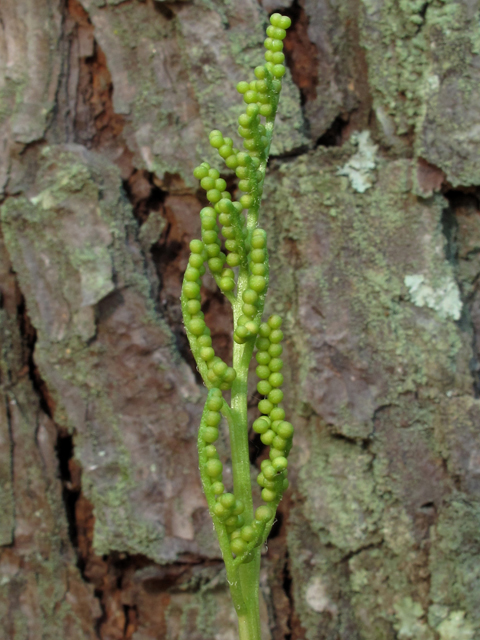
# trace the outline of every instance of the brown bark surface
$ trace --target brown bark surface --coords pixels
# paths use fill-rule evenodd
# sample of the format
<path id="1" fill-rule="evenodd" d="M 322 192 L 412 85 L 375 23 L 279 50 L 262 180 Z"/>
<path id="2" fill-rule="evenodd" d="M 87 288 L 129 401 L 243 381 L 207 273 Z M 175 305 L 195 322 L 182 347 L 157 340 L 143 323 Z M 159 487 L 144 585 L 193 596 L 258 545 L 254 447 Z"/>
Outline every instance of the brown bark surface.
<path id="1" fill-rule="evenodd" d="M 267 309 L 285 317 L 285 404 L 296 430 L 288 491 L 263 557 L 261 612 L 264 638 L 274 640 L 478 640 L 480 636 L 480 287 L 480 1 L 432 0 L 193 0 L 0 0 L 0 640 L 231 640 L 237 626 L 198 473 L 196 434 L 205 394 L 183 332 L 179 296 L 191 238 L 200 236 L 199 211 L 206 199 L 191 171 L 202 160 L 216 161 L 207 139 L 213 127 L 234 138 L 242 105 L 235 88 L 262 59 L 262 40 L 269 13 L 281 10 L 293 19 L 285 44 L 288 66 L 265 189 L 263 221 L 269 240 L 271 283 Z M 210 279 L 204 279 L 203 307 L 219 356 L 230 358 L 232 329 L 228 306 Z M 259 438 L 251 434 L 252 479 L 265 453 Z M 220 446 L 228 479 L 228 440 L 225 432 Z M 251 419 L 257 418 L 255 383 L 251 378 Z M 224 170 L 229 189 L 237 189 L 236 175 Z"/>

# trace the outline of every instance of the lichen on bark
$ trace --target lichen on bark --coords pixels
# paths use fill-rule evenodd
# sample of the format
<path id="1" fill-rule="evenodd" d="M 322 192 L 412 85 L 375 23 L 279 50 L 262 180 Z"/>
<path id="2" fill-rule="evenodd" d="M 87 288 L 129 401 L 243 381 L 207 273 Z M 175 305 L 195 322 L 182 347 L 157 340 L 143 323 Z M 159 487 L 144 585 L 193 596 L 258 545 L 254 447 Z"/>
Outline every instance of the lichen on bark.
<path id="1" fill-rule="evenodd" d="M 375 185 L 360 196 L 336 168 L 351 154 L 347 144 L 343 150 L 322 151 L 273 167 L 275 188 L 268 192 L 267 210 L 277 249 L 272 261 L 272 283 L 275 290 L 282 277 L 282 299 L 291 323 L 292 383 L 303 389 L 296 401 L 307 428 L 297 452 L 299 473 L 296 485 L 301 501 L 295 509 L 289 537 L 296 607 L 309 638 L 326 638 L 343 628 L 344 637 L 395 638 L 433 638 L 449 626 L 441 626 L 454 611 L 449 589 L 440 595 L 436 586 L 447 573 L 440 562 L 443 531 L 448 531 L 453 503 L 473 498 L 472 511 L 458 520 L 459 530 L 470 531 L 470 517 L 478 517 L 479 505 L 473 485 L 457 486 L 446 466 L 451 454 L 467 476 L 478 473 L 475 454 L 452 454 L 438 448 L 440 424 L 451 424 L 456 438 L 471 440 L 471 418 L 467 418 L 466 407 L 479 407 L 472 394 L 470 335 L 441 310 L 415 306 L 404 283 L 405 270 L 419 272 L 434 281 L 454 272 L 445 257 L 441 220 L 447 202 L 439 196 L 426 202 L 411 195 L 412 176 L 416 166 L 409 161 L 379 161 Z M 455 619 L 467 635 L 478 628 L 477 611 L 470 598 L 473 581 L 459 566 L 460 576 L 455 582 L 459 614 Z M 430 607 L 439 600 L 445 608 L 442 621 L 429 615 Z M 281 275 L 294 258 L 295 277 L 288 280 Z M 477 536 L 466 546 L 476 548 Z M 292 259 L 291 242 L 297 247 Z"/>

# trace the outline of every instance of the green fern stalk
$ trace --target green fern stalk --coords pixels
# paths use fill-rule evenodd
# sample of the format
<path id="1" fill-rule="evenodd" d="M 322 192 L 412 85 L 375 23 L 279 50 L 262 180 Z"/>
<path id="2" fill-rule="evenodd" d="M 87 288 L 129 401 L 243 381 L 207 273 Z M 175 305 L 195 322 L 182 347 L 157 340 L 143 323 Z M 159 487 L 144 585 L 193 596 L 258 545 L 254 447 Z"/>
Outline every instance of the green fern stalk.
<path id="1" fill-rule="evenodd" d="M 202 238 L 190 242 L 191 253 L 182 286 L 182 309 L 187 337 L 199 371 L 209 391 L 199 428 L 198 445 L 201 480 L 224 560 L 232 597 L 239 622 L 240 640 L 260 640 L 259 600 L 258 596 L 261 549 L 272 527 L 277 507 L 287 486 L 287 457 L 292 445 L 293 426 L 286 421 L 282 401 L 282 319 L 274 314 L 264 323 L 262 319 L 269 279 L 269 269 L 266 233 L 258 224 L 265 174 L 285 67 L 282 41 L 291 22 L 288 17 L 272 14 L 267 32 L 265 64 L 255 69 L 255 81 L 238 83 L 237 88 L 247 107 L 239 118 L 238 134 L 243 138 L 244 151 L 234 148 L 232 139 L 215 130 L 210 133 L 210 145 L 216 149 L 228 168 L 236 172 L 243 195 L 234 201 L 218 171 L 205 162 L 194 170 L 211 205 L 200 210 Z M 207 268 L 232 306 L 234 325 L 233 361 L 231 367 L 215 354 L 210 333 L 201 310 L 201 279 Z M 247 384 L 249 365 L 256 349 L 258 392 L 264 398 L 257 404 L 261 415 L 253 424 L 253 429 L 269 449 L 269 458 L 263 460 L 258 478 L 263 504 L 254 510 L 251 485 L 248 443 Z M 233 475 L 233 492 L 226 492 L 222 477 L 223 466 L 215 446 L 222 414 L 227 421 L 229 429 Z M 230 407 L 221 392 L 231 390 Z M 225 240 L 223 252 L 220 230 Z"/>

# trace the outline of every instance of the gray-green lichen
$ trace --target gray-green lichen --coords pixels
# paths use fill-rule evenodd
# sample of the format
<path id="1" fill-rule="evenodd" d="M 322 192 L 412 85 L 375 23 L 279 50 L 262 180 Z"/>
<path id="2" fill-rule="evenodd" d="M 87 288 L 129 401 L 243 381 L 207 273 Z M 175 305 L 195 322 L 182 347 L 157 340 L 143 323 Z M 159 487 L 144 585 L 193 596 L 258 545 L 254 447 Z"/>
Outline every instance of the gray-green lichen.
<path id="1" fill-rule="evenodd" d="M 432 630 L 428 628 L 426 621 L 421 619 L 426 615 L 420 603 L 413 601 L 411 597 L 406 597 L 394 605 L 395 616 L 396 620 L 394 627 L 398 633 L 398 638 L 401 640 L 405 639 L 424 640 L 433 640 L 434 636 Z"/>
<path id="2" fill-rule="evenodd" d="M 451 587 L 443 578 L 453 567 L 442 568 L 446 535 L 453 535 L 453 521 L 448 500 L 455 491 L 473 500 L 474 480 L 465 451 L 478 401 L 464 402 L 470 397 L 472 381 L 469 368 L 471 337 L 456 324 L 463 307 L 451 264 L 447 260 L 441 218 L 447 202 L 439 195 L 426 202 L 412 194 L 415 163 L 405 160 L 388 161 L 377 157 L 376 182 L 359 197 L 346 177 L 338 175 L 338 166 L 344 166 L 356 148 L 347 144 L 343 149 L 321 150 L 274 167 L 275 187 L 266 185 L 266 204 L 271 260 L 272 305 L 283 303 L 296 360 L 290 367 L 291 384 L 300 385 L 303 392 L 298 406 L 305 426 L 296 441 L 300 502 L 294 509 L 289 537 L 297 612 L 309 638 L 350 637 L 374 640 L 405 638 L 432 640 L 458 623 L 460 633 L 480 632 L 473 596 L 480 598 L 480 587 L 461 560 L 456 567 L 458 577 Z M 470 513 L 457 516 L 459 539 L 470 537 L 470 518 L 480 516 L 480 505 L 473 501 Z M 449 609 L 435 624 L 429 610 L 432 601 Z M 455 489 L 448 473 L 466 474 L 464 484 Z M 416 297 L 421 283 L 432 287 L 432 296 Z M 477 533 L 466 547 L 470 558 L 476 547 Z M 456 615 L 441 627 L 451 612 L 464 612 L 464 618 Z M 407 277 L 419 274 L 425 279 L 420 282 Z M 292 270 L 295 259 L 295 276 L 284 276 Z M 430 554 L 426 551 L 427 539 L 431 540 Z M 453 388 L 462 402 L 451 396 Z M 444 426 L 455 421 L 451 431 Z"/>
<path id="3" fill-rule="evenodd" d="M 338 171 L 338 175 L 342 175 L 348 177 L 354 190 L 360 193 L 364 193 L 367 189 L 371 188 L 374 180 L 373 171 L 376 165 L 376 160 L 375 158 L 378 147 L 371 140 L 369 131 L 362 131 L 364 132 L 352 134 L 350 139 L 351 143 L 357 146 L 358 150 Z"/>
<path id="4" fill-rule="evenodd" d="M 425 277 L 419 274 L 405 276 L 404 280 L 405 284 L 409 291 L 413 303 L 418 307 L 422 307 L 426 306 L 437 311 L 442 318 L 451 318 L 455 320 L 459 319 L 461 315 L 462 303 L 458 286 L 451 275 L 446 277 L 439 281 L 437 287 L 433 288 L 429 283 L 425 282 Z"/>
<path id="5" fill-rule="evenodd" d="M 373 95 L 373 104 L 384 143 L 402 154 L 411 143 L 406 136 L 413 133 L 413 144 L 417 155 L 443 170 L 452 185 L 470 185 L 479 183 L 478 158 L 480 147 L 476 128 L 479 116 L 479 83 L 480 75 L 477 62 L 480 38 L 479 14 L 480 8 L 478 2 L 466 3 L 459 0 L 404 0 L 398 3 L 393 0 L 362 0 L 363 9 L 360 20 L 361 42 L 366 51 L 369 82 Z"/>
<path id="6" fill-rule="evenodd" d="M 379 120 L 383 126 L 384 136 L 387 143 L 395 143 L 394 136 L 406 134 L 414 126 L 423 107 L 422 93 L 425 73 L 428 66 L 428 40 L 425 34 L 423 9 L 425 4 L 422 0 L 407 0 L 397 3 L 392 0 L 382 0 L 378 2 L 370 0 L 362 0 L 363 9 L 360 22 L 362 38 L 361 42 L 366 50 L 368 65 L 369 82 L 374 96 L 374 105 Z"/>
<path id="7" fill-rule="evenodd" d="M 334 544 L 336 548 L 349 552 L 379 541 L 378 526 L 381 510 L 381 506 L 376 497 L 374 479 L 370 473 L 373 456 L 354 443 L 337 442 L 328 438 L 318 439 L 314 437 L 310 445 L 310 458 L 303 461 L 299 477 L 298 489 L 308 493 L 309 498 L 304 511 L 310 522 L 311 529 L 316 532 L 323 544 Z"/>
<path id="8" fill-rule="evenodd" d="M 465 612 L 461 611 L 452 611 L 436 628 L 441 640 L 473 640 L 474 636 L 474 631 L 471 625 L 465 618 Z"/>

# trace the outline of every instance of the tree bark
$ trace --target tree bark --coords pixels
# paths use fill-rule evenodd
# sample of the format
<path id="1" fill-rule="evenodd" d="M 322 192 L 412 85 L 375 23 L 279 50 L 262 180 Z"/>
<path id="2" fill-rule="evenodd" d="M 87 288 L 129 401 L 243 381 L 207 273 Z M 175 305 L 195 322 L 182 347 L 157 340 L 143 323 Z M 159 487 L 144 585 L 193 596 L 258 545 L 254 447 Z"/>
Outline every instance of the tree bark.
<path id="1" fill-rule="evenodd" d="M 285 406 L 296 428 L 289 489 L 262 560 L 261 615 L 265 640 L 474 640 L 480 637 L 480 287 L 480 48 L 480 1 L 412 0 L 244 0 L 230 3 L 219 0 L 0 0 L 0 601 L 1 637 L 10 640 L 76 640 L 231 639 L 237 631 L 224 570 L 201 488 L 196 455 L 196 433 L 206 393 L 189 354 L 181 320 L 180 290 L 191 238 L 199 237 L 199 211 L 206 201 L 191 171 L 202 160 L 216 161 L 207 141 L 213 127 L 234 138 L 242 105 L 234 86 L 263 61 L 262 40 L 269 13 L 279 10 L 294 21 L 285 43 L 288 65 L 265 190 L 262 225 L 267 229 L 272 274 L 267 309 L 285 317 Z M 228 306 L 207 278 L 202 293 L 206 318 L 220 356 L 230 359 L 232 329 Z M 252 475 L 264 456 L 261 441 L 251 433 Z M 251 420 L 257 416 L 254 379 L 248 400 Z M 230 475 L 227 434 L 219 447 Z M 236 189 L 235 175 L 225 172 L 229 188 Z"/>

